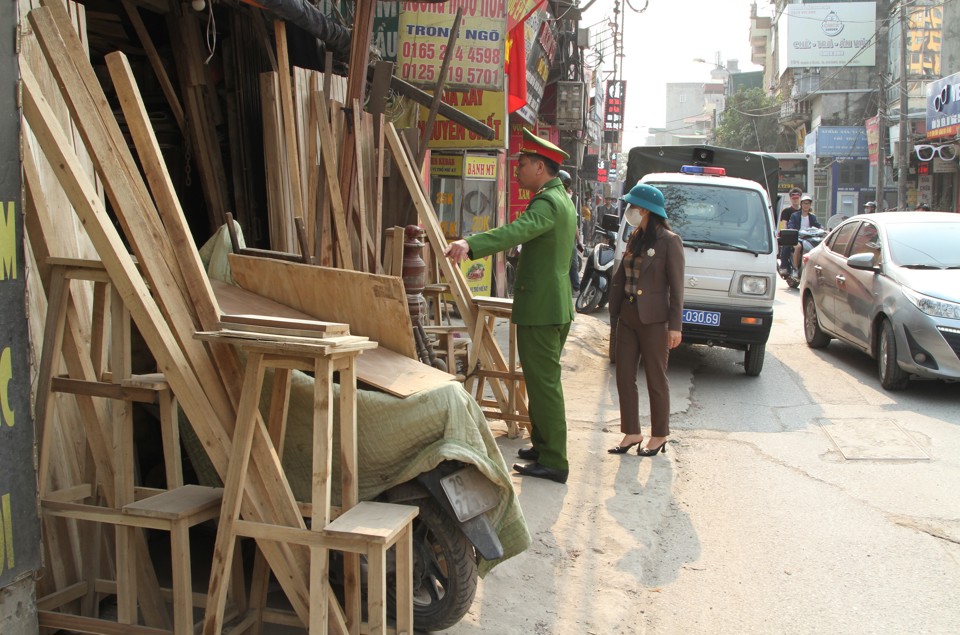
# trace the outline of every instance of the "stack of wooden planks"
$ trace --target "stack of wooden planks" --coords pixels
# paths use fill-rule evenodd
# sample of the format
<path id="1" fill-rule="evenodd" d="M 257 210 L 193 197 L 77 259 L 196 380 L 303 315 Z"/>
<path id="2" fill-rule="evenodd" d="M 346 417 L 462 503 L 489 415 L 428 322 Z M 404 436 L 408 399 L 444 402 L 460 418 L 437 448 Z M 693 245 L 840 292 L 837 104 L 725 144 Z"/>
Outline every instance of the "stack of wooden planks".
<path id="1" fill-rule="evenodd" d="M 225 475 L 241 386 L 241 363 L 232 347 L 207 345 L 193 338 L 196 331 L 218 329 L 219 311 L 159 151 L 125 57 L 120 53 L 109 55 L 108 65 L 150 186 L 144 182 L 68 14 L 59 0 L 46 1 L 27 15 L 45 61 L 55 80 L 55 86 L 44 86 L 32 72 L 32 65 L 22 66 L 24 116 L 29 127 L 25 152 L 44 156 L 120 296 L 218 472 Z M 244 494 L 243 514 L 250 518 L 295 527 L 305 526 L 296 504 L 260 424 L 253 443 L 250 482 Z M 265 544 L 262 550 L 300 618 L 306 623 L 308 600 L 305 549 Z M 85 168 L 65 127 L 50 105 L 62 101 L 102 184 L 113 212 L 124 234 L 121 238 L 100 197 L 95 179 Z M 110 476 L 110 459 L 104 439 L 91 445 L 100 483 Z M 63 350 L 64 358 L 82 357 L 82 351 Z M 70 375 L 92 372 L 88 367 L 70 369 Z M 45 227 L 45 236 L 56 235 L 57 226 Z M 91 425 L 88 434 L 103 434 L 98 425 Z M 49 216 L 38 221 L 63 222 Z M 87 343 L 74 340 L 72 346 L 81 347 Z"/>

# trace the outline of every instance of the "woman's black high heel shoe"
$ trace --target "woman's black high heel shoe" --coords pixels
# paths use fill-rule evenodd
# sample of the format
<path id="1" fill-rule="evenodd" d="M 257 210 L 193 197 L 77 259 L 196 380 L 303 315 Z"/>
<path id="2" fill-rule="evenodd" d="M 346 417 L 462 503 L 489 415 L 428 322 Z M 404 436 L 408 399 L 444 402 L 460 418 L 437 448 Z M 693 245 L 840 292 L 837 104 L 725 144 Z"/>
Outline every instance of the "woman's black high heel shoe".
<path id="1" fill-rule="evenodd" d="M 608 453 L 613 454 L 624 454 L 628 452 L 633 446 L 637 445 L 642 442 L 635 442 L 629 444 L 626 446 L 618 446 L 608 449 Z"/>
<path id="2" fill-rule="evenodd" d="M 666 440 L 661 445 L 655 448 L 651 449 L 638 448 L 637 453 L 638 456 L 643 456 L 647 457 L 654 456 L 661 452 L 664 453 L 666 452 Z"/>

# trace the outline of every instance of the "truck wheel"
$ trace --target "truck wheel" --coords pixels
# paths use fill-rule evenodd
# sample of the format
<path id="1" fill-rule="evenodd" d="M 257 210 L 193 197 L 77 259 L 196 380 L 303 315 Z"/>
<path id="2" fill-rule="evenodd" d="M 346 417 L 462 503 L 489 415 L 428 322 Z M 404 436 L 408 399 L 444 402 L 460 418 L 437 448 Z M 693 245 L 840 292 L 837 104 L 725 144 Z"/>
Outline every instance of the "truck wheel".
<path id="1" fill-rule="evenodd" d="M 897 359 L 897 348 L 895 335 L 893 327 L 889 320 L 883 319 L 881 326 L 877 351 L 878 368 L 882 387 L 888 390 L 900 390 L 906 387 L 910 376 L 900 368 Z"/>
<path id="2" fill-rule="evenodd" d="M 754 344 L 749 346 L 744 354 L 744 364 L 746 375 L 755 377 L 759 376 L 763 367 L 765 355 L 765 344 Z"/>

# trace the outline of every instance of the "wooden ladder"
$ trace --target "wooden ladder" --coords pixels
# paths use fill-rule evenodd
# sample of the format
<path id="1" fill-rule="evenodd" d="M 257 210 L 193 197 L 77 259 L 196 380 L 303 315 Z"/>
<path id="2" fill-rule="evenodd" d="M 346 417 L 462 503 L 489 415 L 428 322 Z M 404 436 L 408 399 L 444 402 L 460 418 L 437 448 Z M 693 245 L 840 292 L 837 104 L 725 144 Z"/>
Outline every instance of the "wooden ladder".
<path id="1" fill-rule="evenodd" d="M 189 539 L 189 527 L 217 517 L 222 494 L 220 489 L 183 484 L 176 399 L 162 374 L 131 375 L 130 315 L 100 261 L 48 257 L 51 281 L 38 383 L 36 417 L 41 433 L 40 458 L 41 509 L 46 518 L 64 518 L 94 523 L 91 554 L 98 553 L 102 525 L 114 526 L 115 581 L 103 580 L 95 557 L 84 574 L 84 581 L 38 600 L 41 626 L 95 633 L 115 633 L 119 622 L 126 632 L 156 632 L 156 626 L 180 633 L 192 631 L 194 610 Z M 100 397 L 111 400 L 110 413 L 95 420 L 85 416 L 86 433 L 96 464 L 96 475 L 86 484 L 56 491 L 46 491 L 55 423 L 52 411 L 55 393 L 66 393 L 88 402 Z M 159 404 L 167 491 L 135 486 L 132 403 Z M 70 290 L 71 281 L 94 282 L 93 332 L 90 339 L 90 375 L 83 377 L 63 377 L 58 374 L 68 313 L 75 310 Z M 161 592 L 147 549 L 143 529 L 165 530 L 171 535 L 173 622 L 159 603 Z M 97 599 L 105 594 L 117 597 L 117 622 L 98 618 Z M 81 616 L 56 611 L 76 599 L 83 599 Z M 234 598 L 243 598 L 242 571 L 230 584 Z M 150 626 L 139 626 L 138 608 Z M 245 608 L 239 599 L 235 609 Z"/>

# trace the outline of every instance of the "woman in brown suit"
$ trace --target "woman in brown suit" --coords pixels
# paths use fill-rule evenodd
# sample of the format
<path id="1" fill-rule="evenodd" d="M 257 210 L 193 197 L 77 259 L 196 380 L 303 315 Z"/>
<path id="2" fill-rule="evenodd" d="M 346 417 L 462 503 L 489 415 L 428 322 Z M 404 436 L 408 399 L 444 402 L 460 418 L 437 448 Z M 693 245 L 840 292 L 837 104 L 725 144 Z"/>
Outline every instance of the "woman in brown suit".
<path id="1" fill-rule="evenodd" d="M 640 183 L 622 198 L 628 205 L 623 216 L 635 229 L 629 240 L 620 266 L 614 275 L 610 293 L 611 337 L 615 339 L 616 374 L 621 416 L 621 431 L 625 434 L 619 445 L 608 450 L 612 454 L 623 454 L 636 444 L 639 456 L 653 456 L 666 449 L 670 409 L 667 370 L 669 350 L 680 345 L 683 296 L 684 253 L 681 238 L 671 230 L 664 207 L 664 198 L 660 189 Z M 642 359 L 651 409 L 651 436 L 644 445 L 639 419 L 637 368 Z"/>

